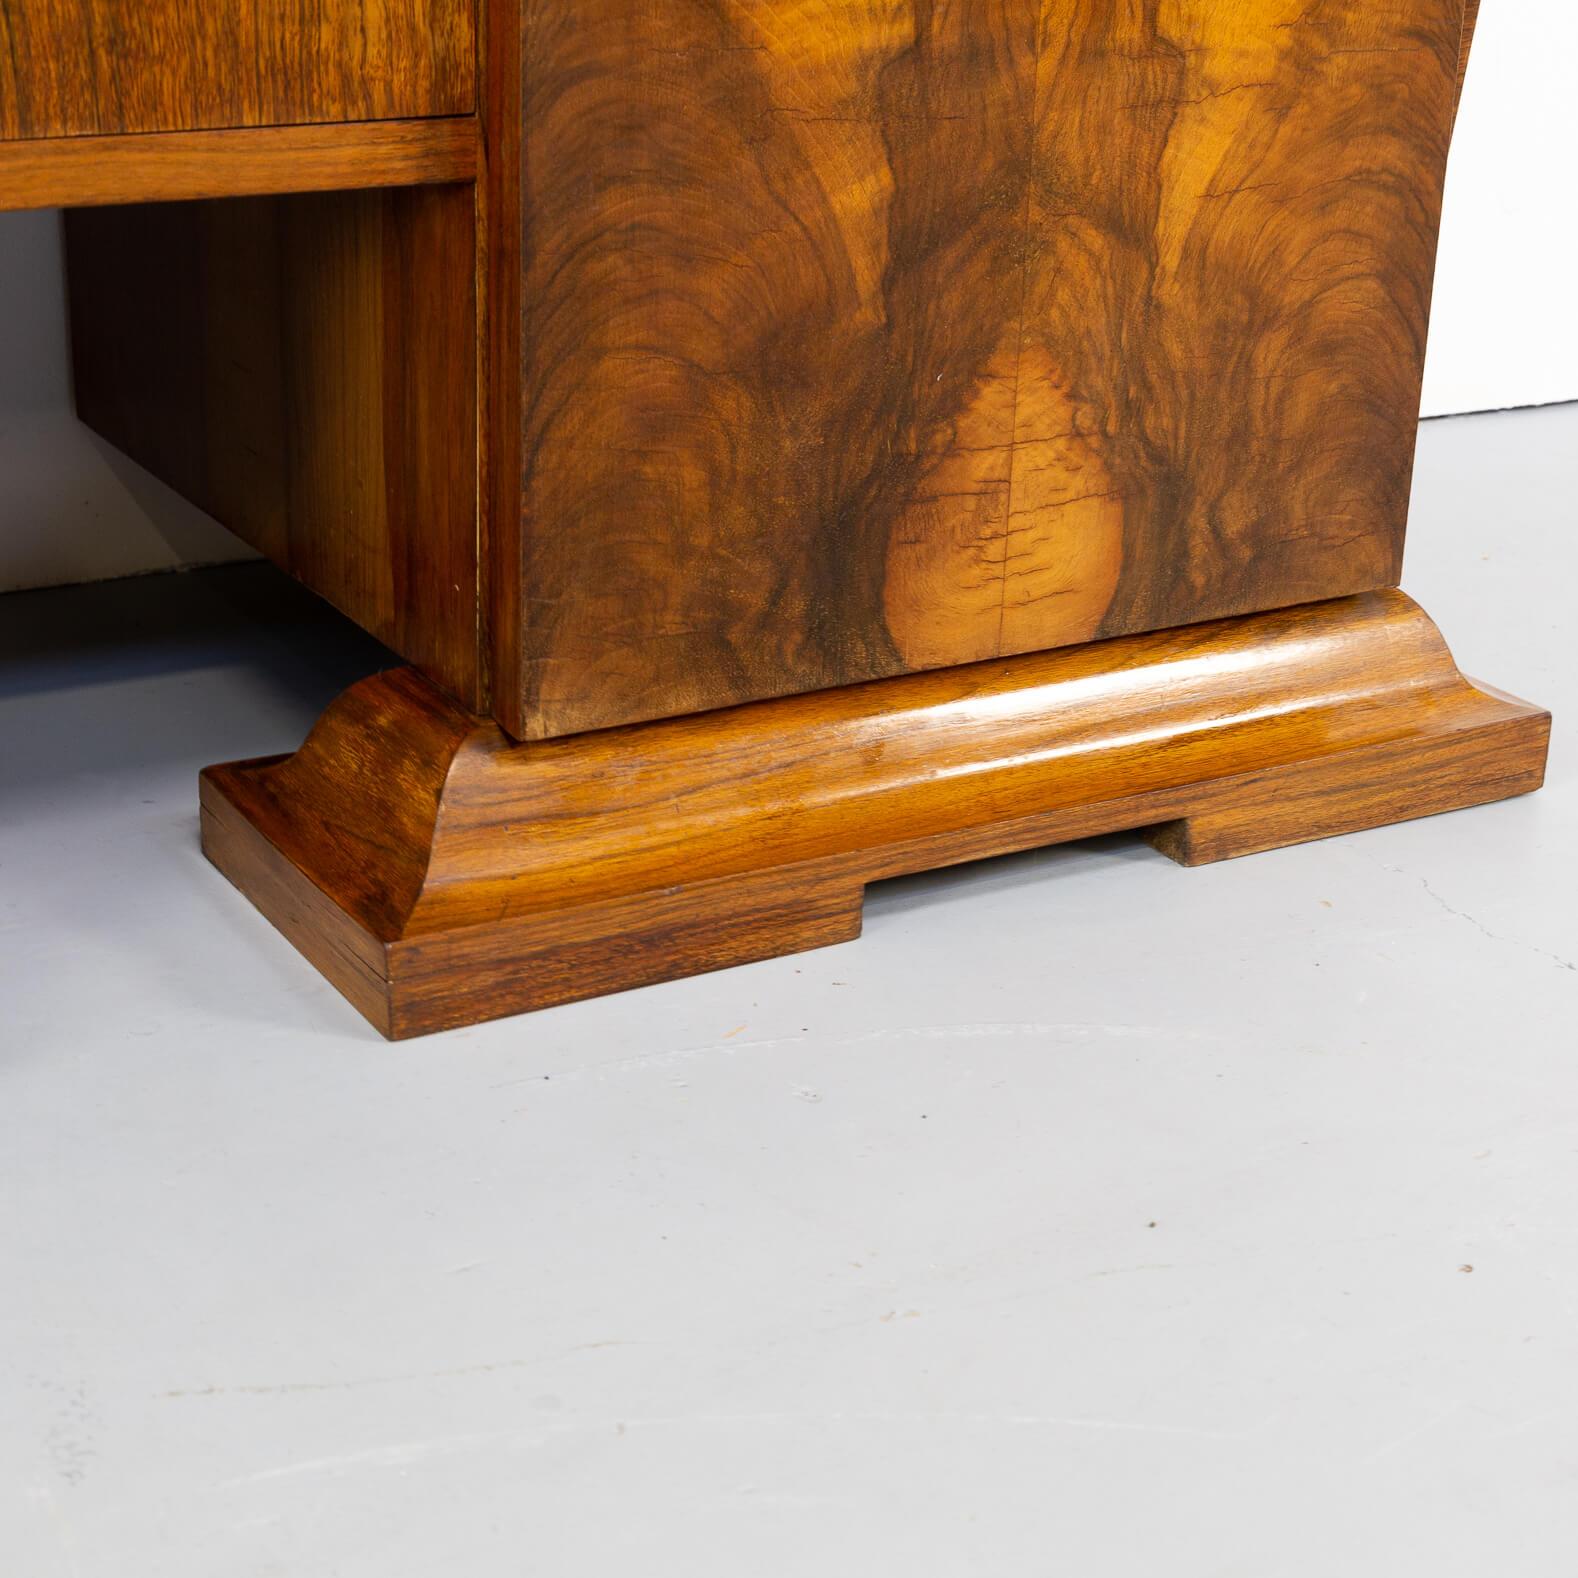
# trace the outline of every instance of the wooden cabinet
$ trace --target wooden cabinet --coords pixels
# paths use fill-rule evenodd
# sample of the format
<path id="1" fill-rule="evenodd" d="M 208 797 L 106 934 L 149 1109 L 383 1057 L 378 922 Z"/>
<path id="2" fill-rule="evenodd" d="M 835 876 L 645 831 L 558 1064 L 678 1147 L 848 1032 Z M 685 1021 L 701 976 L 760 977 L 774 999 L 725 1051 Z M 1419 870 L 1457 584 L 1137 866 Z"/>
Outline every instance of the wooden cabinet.
<path id="1" fill-rule="evenodd" d="M 401 1035 L 852 935 L 869 879 L 1111 827 L 1143 827 L 1178 859 L 1205 860 L 1514 793 L 1539 783 L 1548 719 L 1461 678 L 1428 619 L 1397 592 L 1443 175 L 1474 8 L 1472 0 L 916 0 L 490 0 L 476 22 L 439 0 L 247 10 L 0 0 L 0 202 L 77 204 L 67 230 L 82 415 L 417 665 L 350 691 L 295 758 L 214 769 L 204 780 L 205 842 L 212 856 L 383 1029 Z"/>
<path id="2" fill-rule="evenodd" d="M 468 263 L 469 198 L 287 198 L 240 214 L 217 204 L 201 218 L 105 209 L 72 226 L 73 299 L 84 342 L 78 381 L 86 418 L 519 738 L 555 736 L 1381 588 L 1399 577 L 1440 195 L 1466 29 L 1463 0 L 1048 5 L 1038 0 L 941 7 L 747 0 L 526 0 L 494 9 L 482 250 Z M 180 318 L 204 301 L 204 366 L 234 366 L 234 333 L 284 347 L 262 410 L 253 380 L 216 382 L 167 346 L 101 356 L 150 290 Z M 247 454 L 222 436 L 259 423 L 291 439 L 278 471 L 306 481 L 285 503 L 256 495 Z M 437 497 L 424 462 L 476 449 L 468 389 L 484 370 L 482 493 L 454 474 Z M 443 596 L 399 584 L 413 532 L 437 542 L 422 564 L 448 566 Z M 259 265 L 284 245 L 285 287 L 259 286 Z M 424 284 L 402 297 L 403 259 Z M 407 430 L 395 412 L 430 404 Z"/>

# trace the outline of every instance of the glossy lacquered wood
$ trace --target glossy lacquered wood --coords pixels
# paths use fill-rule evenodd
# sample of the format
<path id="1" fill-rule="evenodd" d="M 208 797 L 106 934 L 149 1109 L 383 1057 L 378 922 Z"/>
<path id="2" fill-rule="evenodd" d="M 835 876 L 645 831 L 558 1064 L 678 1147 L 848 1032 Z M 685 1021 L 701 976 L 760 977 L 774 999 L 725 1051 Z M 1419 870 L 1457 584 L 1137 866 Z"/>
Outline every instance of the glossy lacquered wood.
<path id="1" fill-rule="evenodd" d="M 0 140 L 385 119 L 466 113 L 475 105 L 474 17 L 467 0 L 0 0 Z"/>
<path id="2" fill-rule="evenodd" d="M 959 5 L 771 0 L 486 0 L 479 18 L 455 0 L 0 0 L 0 207 L 65 204 L 77 397 L 83 418 L 415 663 L 352 688 L 293 757 L 214 768 L 203 776 L 203 844 L 213 859 L 386 1034 L 409 1035 L 853 937 L 870 880 L 1096 832 L 1135 827 L 1180 861 L 1208 860 L 1520 793 L 1541 781 L 1546 715 L 1464 680 L 1426 616 L 1389 587 L 1399 567 L 1444 160 L 1477 0 L 985 0 Z"/>
<path id="3" fill-rule="evenodd" d="M 294 756 L 209 769 L 202 782 L 204 846 L 210 857 L 385 1034 L 409 1035 L 855 937 L 868 881 L 1114 829 L 1146 828 L 1165 851 L 1187 861 L 1211 860 L 1523 793 L 1540 784 L 1550 721 L 1543 712 L 1465 681 L 1430 620 L 1401 593 L 1378 593 L 564 739 L 522 744 L 449 702 L 410 669 L 380 674 L 347 691 Z"/>
<path id="4" fill-rule="evenodd" d="M 93 137 L 0 141 L 0 211 L 130 204 L 263 194 L 327 191 L 470 181 L 478 168 L 478 130 L 474 117 L 461 116 L 422 120 Z"/>
<path id="5" fill-rule="evenodd" d="M 553 735 L 1394 585 L 1400 560 L 1442 179 L 1469 19 L 1464 0 L 1231 0 L 795 4 L 787 0 L 506 0 L 491 9 L 499 60 L 490 94 L 490 203 L 507 227 L 489 300 L 520 320 L 494 357 L 498 449 L 520 478 L 492 521 L 497 715 L 519 736 Z"/>

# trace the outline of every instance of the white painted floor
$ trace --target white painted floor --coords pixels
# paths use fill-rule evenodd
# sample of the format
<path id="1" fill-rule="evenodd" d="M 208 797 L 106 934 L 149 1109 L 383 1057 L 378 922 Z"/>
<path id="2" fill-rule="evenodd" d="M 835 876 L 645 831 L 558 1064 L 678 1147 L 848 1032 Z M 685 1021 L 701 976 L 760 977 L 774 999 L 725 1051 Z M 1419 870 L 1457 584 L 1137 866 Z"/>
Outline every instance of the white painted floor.
<path id="1" fill-rule="evenodd" d="M 398 1046 L 385 1045 L 201 859 L 193 779 L 204 762 L 291 748 L 333 691 L 380 661 L 364 639 L 256 566 L 3 600 L 0 619 L 0 1572 L 7 1578 L 516 1578 L 520 1575 L 1258 1578 L 1572 1578 L 1578 1559 L 1578 809 L 1573 749 L 1578 406 L 1430 423 L 1424 428 L 1407 584 L 1443 624 L 1468 670 L 1559 711 L 1550 785 L 1539 797 L 1188 872 L 1129 838 L 1100 840 L 875 889 L 859 943 Z"/>

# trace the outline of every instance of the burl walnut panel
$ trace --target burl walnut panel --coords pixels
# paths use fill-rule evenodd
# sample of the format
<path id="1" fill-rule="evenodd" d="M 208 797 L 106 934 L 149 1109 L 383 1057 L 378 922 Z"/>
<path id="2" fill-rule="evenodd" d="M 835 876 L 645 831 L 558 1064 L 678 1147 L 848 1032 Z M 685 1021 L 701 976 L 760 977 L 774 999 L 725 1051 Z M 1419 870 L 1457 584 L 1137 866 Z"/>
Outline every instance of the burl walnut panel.
<path id="1" fill-rule="evenodd" d="M 521 208 L 518 370 L 494 357 L 520 447 L 520 523 L 498 522 L 506 631 L 496 704 L 511 729 L 532 736 L 582 730 L 1382 587 L 1398 577 L 1441 188 L 1468 19 L 1463 0 L 687 0 L 524 0 L 518 27 L 520 169 L 503 169 Z"/>
<path id="2" fill-rule="evenodd" d="M 0 0 L 0 140 L 460 114 L 474 104 L 474 21 L 470 4 L 449 0 Z"/>

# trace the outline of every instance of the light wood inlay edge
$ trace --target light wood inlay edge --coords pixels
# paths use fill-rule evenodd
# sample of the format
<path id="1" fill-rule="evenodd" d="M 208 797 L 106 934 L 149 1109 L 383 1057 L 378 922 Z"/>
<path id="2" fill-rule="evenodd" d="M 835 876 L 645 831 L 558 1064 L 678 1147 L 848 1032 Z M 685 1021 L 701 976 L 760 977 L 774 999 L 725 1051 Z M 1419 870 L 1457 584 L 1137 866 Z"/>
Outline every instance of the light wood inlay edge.
<path id="1" fill-rule="evenodd" d="M 463 182 L 474 180 L 479 163 L 477 119 L 471 115 L 423 119 L 26 140 L 0 143 L 0 210 L 101 206 L 161 201 Z"/>

